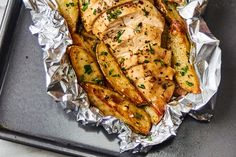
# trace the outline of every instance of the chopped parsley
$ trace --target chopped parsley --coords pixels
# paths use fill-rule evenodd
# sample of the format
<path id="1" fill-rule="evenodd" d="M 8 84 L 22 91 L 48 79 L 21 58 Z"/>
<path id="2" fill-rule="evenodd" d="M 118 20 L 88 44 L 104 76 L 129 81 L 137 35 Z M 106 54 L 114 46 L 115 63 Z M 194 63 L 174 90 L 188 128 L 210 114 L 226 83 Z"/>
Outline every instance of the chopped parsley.
<path id="1" fill-rule="evenodd" d="M 181 68 L 180 74 L 183 76 L 185 76 L 188 70 L 188 66 L 186 65 L 185 67 Z"/>
<path id="2" fill-rule="evenodd" d="M 95 8 L 93 11 L 93 15 L 96 15 L 97 11 Z"/>
<path id="3" fill-rule="evenodd" d="M 86 11 L 88 7 L 89 3 L 89 1 L 82 4 L 83 8 L 82 6 L 82 11 Z"/>
<path id="4" fill-rule="evenodd" d="M 69 6 L 73 7 L 76 5 L 72 2 L 71 3 L 67 3 L 66 6 L 67 7 L 71 7 Z"/>
<path id="5" fill-rule="evenodd" d="M 103 65 L 106 69 L 108 67 L 107 63 L 103 63 Z"/>
<path id="6" fill-rule="evenodd" d="M 148 17 L 149 13 L 146 9 L 147 8 L 143 8 L 142 11 L 144 12 L 144 16 Z"/>
<path id="7" fill-rule="evenodd" d="M 112 77 L 120 77 L 120 74 L 113 74 Z"/>
<path id="8" fill-rule="evenodd" d="M 84 65 L 85 74 L 89 74 L 88 75 L 92 73 L 92 69 L 90 65 Z"/>
<path id="9" fill-rule="evenodd" d="M 108 54 L 108 52 L 104 51 L 103 52 L 102 50 L 101 55 L 103 55 L 107 56 Z"/>
<path id="10" fill-rule="evenodd" d="M 159 62 L 161 65 L 162 66 L 166 65 L 165 64 L 161 59 L 155 59 L 154 62 L 156 64 Z"/>
<path id="11" fill-rule="evenodd" d="M 119 43 L 121 43 L 122 40 L 121 39 L 122 34 L 126 31 L 124 30 L 119 31 L 117 32 L 116 41 Z"/>
<path id="12" fill-rule="evenodd" d="M 144 63 L 149 63 L 149 60 L 146 59 L 145 58 Z"/>
<path id="13" fill-rule="evenodd" d="M 115 69 L 111 69 L 110 71 L 109 69 L 109 76 L 114 77 L 120 77 L 120 74 L 113 74 L 114 70 Z"/>
<path id="14" fill-rule="evenodd" d="M 139 120 L 143 119 L 142 118 L 142 115 L 136 112 L 134 114 L 134 118 L 138 119 Z"/>
<path id="15" fill-rule="evenodd" d="M 119 62 L 119 64 L 123 64 L 125 60 L 125 58 L 121 58 Z"/>
<path id="16" fill-rule="evenodd" d="M 142 22 L 140 22 L 136 27 L 134 30 L 136 33 L 140 33 L 142 28 Z"/>
<path id="17" fill-rule="evenodd" d="M 194 85 L 192 82 L 186 81 L 186 84 L 191 87 Z"/>
<path id="18" fill-rule="evenodd" d="M 103 84 L 103 80 L 98 78 L 95 78 L 91 80 L 97 84 Z"/>
<path id="19" fill-rule="evenodd" d="M 154 54 L 154 50 L 149 42 L 149 52 L 152 54 Z"/>
<path id="20" fill-rule="evenodd" d="M 137 86 L 140 87 L 138 88 L 145 89 L 145 85 L 143 84 L 141 84 Z"/>
<path id="21" fill-rule="evenodd" d="M 112 74 L 114 71 L 114 69 L 110 69 L 112 70 L 109 70 L 109 75 L 113 75 Z"/>
<path id="22" fill-rule="evenodd" d="M 117 9 L 113 11 L 109 10 L 107 12 L 107 17 L 110 22 L 112 19 L 117 19 L 117 17 L 121 14 L 123 13 L 118 9 Z"/>

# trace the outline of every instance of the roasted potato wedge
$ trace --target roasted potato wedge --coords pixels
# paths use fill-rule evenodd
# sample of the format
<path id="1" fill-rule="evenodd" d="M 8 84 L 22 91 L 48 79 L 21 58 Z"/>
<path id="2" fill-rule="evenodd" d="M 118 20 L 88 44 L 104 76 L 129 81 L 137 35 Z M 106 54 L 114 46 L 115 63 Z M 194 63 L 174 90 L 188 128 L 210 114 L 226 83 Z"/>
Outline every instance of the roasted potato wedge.
<path id="1" fill-rule="evenodd" d="M 80 1 L 76 0 L 56 0 L 57 2 L 59 11 L 65 19 L 67 23 L 71 33 L 76 31 L 76 28 L 79 16 L 79 9 L 78 2 Z"/>
<path id="2" fill-rule="evenodd" d="M 95 55 L 96 49 L 96 47 L 99 41 L 96 39 L 86 38 L 83 36 L 79 34 L 75 33 L 72 34 L 73 44 L 79 46 L 80 46 L 87 50 L 95 59 L 96 57 L 96 53 Z"/>
<path id="3" fill-rule="evenodd" d="M 84 88 L 87 93 L 91 103 L 95 106 L 106 116 L 113 116 L 121 120 L 132 128 L 134 132 L 146 135 L 149 133 L 151 127 L 151 123 L 149 115 L 142 109 L 137 107 L 135 107 L 137 106 L 119 94 L 113 91 L 101 86 L 88 83 L 84 84 Z"/>
<path id="4" fill-rule="evenodd" d="M 137 104 L 141 104 L 145 103 L 145 100 L 138 91 L 131 83 L 129 80 L 123 73 L 115 59 L 111 54 L 109 49 L 108 48 L 105 44 L 101 42 L 101 43 L 97 45 L 97 53 L 96 51 L 97 60 L 103 73 L 107 80 L 116 91 L 130 99 L 133 102 Z"/>
<path id="5" fill-rule="evenodd" d="M 144 110 L 147 112 L 150 117 L 152 124 L 157 124 L 159 121 L 160 123 L 160 121 L 163 116 L 164 115 L 161 115 L 157 114 L 157 113 L 154 107 L 150 106 L 146 105 L 148 106 L 144 106 Z"/>
<path id="6" fill-rule="evenodd" d="M 86 82 L 98 84 L 102 84 L 104 83 L 104 79 L 102 73 L 99 68 L 99 66 L 96 61 L 90 54 L 89 52 L 78 46 L 70 46 L 68 49 L 68 51 L 72 65 L 74 69 L 80 83 L 84 83 Z"/>
<path id="7" fill-rule="evenodd" d="M 173 66 L 176 71 L 176 73 L 175 78 L 180 87 L 187 91 L 188 92 L 194 93 L 196 94 L 201 92 L 200 87 L 200 85 L 198 77 L 192 64 L 190 64 L 189 60 L 189 56 L 191 47 L 190 42 L 188 38 L 186 25 L 184 21 L 180 16 L 177 11 L 175 3 L 165 2 L 163 1 L 165 0 L 156 0 L 158 8 L 163 12 L 163 13 L 170 24 L 169 28 L 169 32 L 168 34 L 169 36 L 167 46 L 173 52 L 172 63 Z"/>

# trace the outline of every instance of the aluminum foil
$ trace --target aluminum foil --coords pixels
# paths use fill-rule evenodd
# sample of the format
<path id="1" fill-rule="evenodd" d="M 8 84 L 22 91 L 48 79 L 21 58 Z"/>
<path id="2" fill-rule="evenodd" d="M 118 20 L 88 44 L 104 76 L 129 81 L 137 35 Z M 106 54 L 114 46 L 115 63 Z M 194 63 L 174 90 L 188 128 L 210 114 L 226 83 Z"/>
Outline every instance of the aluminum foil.
<path id="1" fill-rule="evenodd" d="M 183 97 L 173 101 L 168 104 L 167 103 L 165 115 L 159 124 L 153 126 L 149 136 L 142 136 L 134 133 L 123 123 L 119 120 L 111 116 L 105 117 L 102 116 L 97 108 L 90 106 L 89 101 L 85 92 L 78 84 L 75 73 L 70 64 L 67 54 L 65 53 L 66 47 L 72 43 L 71 37 L 66 23 L 57 10 L 57 5 L 55 0 L 24 0 L 25 7 L 31 10 L 31 12 L 33 23 L 30 27 L 32 34 L 37 34 L 39 43 L 42 47 L 44 55 L 44 63 L 46 75 L 46 85 L 48 94 L 54 98 L 57 102 L 61 103 L 66 113 L 72 113 L 77 117 L 77 121 L 85 125 L 87 124 L 102 125 L 109 134 L 116 133 L 120 141 L 120 152 L 131 150 L 133 153 L 140 152 L 147 152 L 151 147 L 151 146 L 159 144 L 176 135 L 177 130 L 182 122 L 185 115 L 188 114 L 197 120 L 208 121 L 211 119 L 215 103 L 215 98 L 221 77 L 221 51 L 219 47 L 219 42 L 211 33 L 201 16 L 207 4 L 207 0 L 188 0 L 186 5 L 179 7 L 178 10 L 181 16 L 185 19 L 188 26 L 189 35 L 194 45 L 191 54 L 191 60 L 194 65 L 200 80 L 200 84 L 202 92 L 201 94 L 189 94 Z"/>

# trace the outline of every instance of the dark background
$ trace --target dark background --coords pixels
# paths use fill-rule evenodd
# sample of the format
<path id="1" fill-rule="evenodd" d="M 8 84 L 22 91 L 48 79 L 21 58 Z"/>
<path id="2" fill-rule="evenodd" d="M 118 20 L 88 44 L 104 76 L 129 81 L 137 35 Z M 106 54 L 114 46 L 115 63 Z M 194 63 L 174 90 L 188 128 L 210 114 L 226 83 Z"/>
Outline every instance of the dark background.
<path id="1" fill-rule="evenodd" d="M 118 148 L 117 141 L 112 135 L 108 135 L 101 129 L 86 127 L 78 127 L 74 121 L 64 114 L 60 106 L 56 106 L 52 99 L 50 99 L 46 93 L 45 84 L 45 78 L 42 60 L 42 53 L 36 38 L 30 34 L 28 27 L 31 23 L 31 18 L 28 10 L 26 11 L 23 7 L 17 22 L 15 32 L 12 39 L 7 42 L 10 47 L 9 55 L 11 54 L 8 71 L 5 84 L 0 99 L 0 124 L 2 127 L 29 135 L 32 135 L 48 139 L 44 140 L 28 136 L 25 138 L 18 138 L 25 136 L 12 132 L 13 136 L 9 136 L 9 131 L 4 130 L 0 131 L 0 137 L 6 139 L 41 147 L 71 154 L 78 154 L 83 150 L 70 146 L 73 145 L 79 145 L 84 148 L 102 152 L 104 151 L 117 156 Z M 177 137 L 153 148 L 147 156 L 150 157 L 158 156 L 165 157 L 223 157 L 232 157 L 236 156 L 236 76 L 236 66 L 235 62 L 236 56 L 236 28 L 236 0 L 210 0 L 204 16 L 204 18 L 213 34 L 221 41 L 220 46 L 222 50 L 222 79 L 218 94 L 214 117 L 210 123 L 201 123 L 196 121 L 189 117 L 186 118 L 177 133 Z M 33 139 L 36 143 L 26 139 Z M 128 156 L 126 153 L 120 156 Z M 1 64 L 3 64 L 2 57 L 1 55 Z"/>

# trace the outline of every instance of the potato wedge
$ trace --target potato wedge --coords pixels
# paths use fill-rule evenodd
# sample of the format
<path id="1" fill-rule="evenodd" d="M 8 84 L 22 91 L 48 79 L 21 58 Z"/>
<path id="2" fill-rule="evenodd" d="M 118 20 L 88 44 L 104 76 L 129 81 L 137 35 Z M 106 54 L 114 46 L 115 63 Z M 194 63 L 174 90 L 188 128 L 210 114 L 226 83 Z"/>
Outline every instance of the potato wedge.
<path id="1" fill-rule="evenodd" d="M 82 48 L 78 46 L 70 46 L 68 49 L 69 54 L 72 65 L 75 71 L 77 76 L 80 83 L 91 82 L 89 83 L 102 84 L 104 83 L 104 79 L 102 73 L 99 68 L 99 66 L 96 61 L 87 51 Z"/>
<path id="2" fill-rule="evenodd" d="M 124 98 L 119 94 L 113 91 L 101 86 L 88 83 L 84 84 L 84 88 L 88 95 L 90 102 L 95 106 L 106 116 L 113 116 L 121 120 L 130 126 L 134 132 L 146 135 L 149 133 L 151 127 L 151 123 L 149 115 L 142 109 L 137 107 L 136 106 L 135 104 Z"/>
<path id="3" fill-rule="evenodd" d="M 72 34 L 73 44 L 79 46 L 80 46 L 87 50 L 90 54 L 91 55 L 95 58 L 96 58 L 96 54 L 95 53 L 96 51 L 96 47 L 99 41 L 96 39 L 87 38 L 82 35 L 75 33 Z"/>
<path id="4" fill-rule="evenodd" d="M 173 51 L 172 64 L 176 72 L 175 78 L 180 87 L 187 91 L 188 92 L 194 93 L 196 94 L 201 92 L 200 87 L 200 85 L 198 77 L 192 64 L 190 64 L 189 60 L 189 56 L 191 47 L 190 42 L 188 38 L 186 25 L 185 22 L 178 13 L 176 7 L 177 6 L 173 3 L 165 2 L 162 0 L 157 0 L 157 6 L 162 12 L 166 17 L 166 18 L 170 24 L 169 32 L 168 34 L 169 36 L 169 40 L 167 44 L 168 48 Z"/>
<path id="5" fill-rule="evenodd" d="M 189 92 L 194 93 L 196 94 L 201 92 L 199 85 L 199 80 L 194 68 L 192 64 L 189 63 L 189 57 L 190 47 L 187 40 L 188 40 L 186 35 L 185 37 L 183 34 L 176 33 L 171 30 L 170 29 L 169 37 L 170 35 L 170 40 L 168 45 L 169 47 L 173 52 L 173 58 L 172 62 L 176 71 L 175 78 L 180 87 Z"/>
<path id="6" fill-rule="evenodd" d="M 79 16 L 79 9 L 78 2 L 80 1 L 76 0 L 56 0 L 56 1 L 58 5 L 59 11 L 65 19 L 67 23 L 71 33 L 76 31 L 76 28 Z"/>
<path id="7" fill-rule="evenodd" d="M 133 102 L 137 104 L 141 104 L 145 103 L 145 100 L 138 91 L 130 82 L 130 81 L 123 73 L 115 59 L 111 54 L 109 50 L 105 44 L 104 43 L 100 43 L 97 47 L 97 53 L 96 51 L 97 60 L 103 73 L 107 80 L 112 86 L 116 91 L 125 96 Z"/>
<path id="8" fill-rule="evenodd" d="M 156 123 L 160 122 L 161 118 L 162 120 L 163 115 L 161 115 L 157 114 L 157 113 L 154 107 L 150 106 L 144 106 L 144 110 L 146 111 L 146 114 L 147 112 L 150 117 L 152 124 L 158 124 Z"/>

